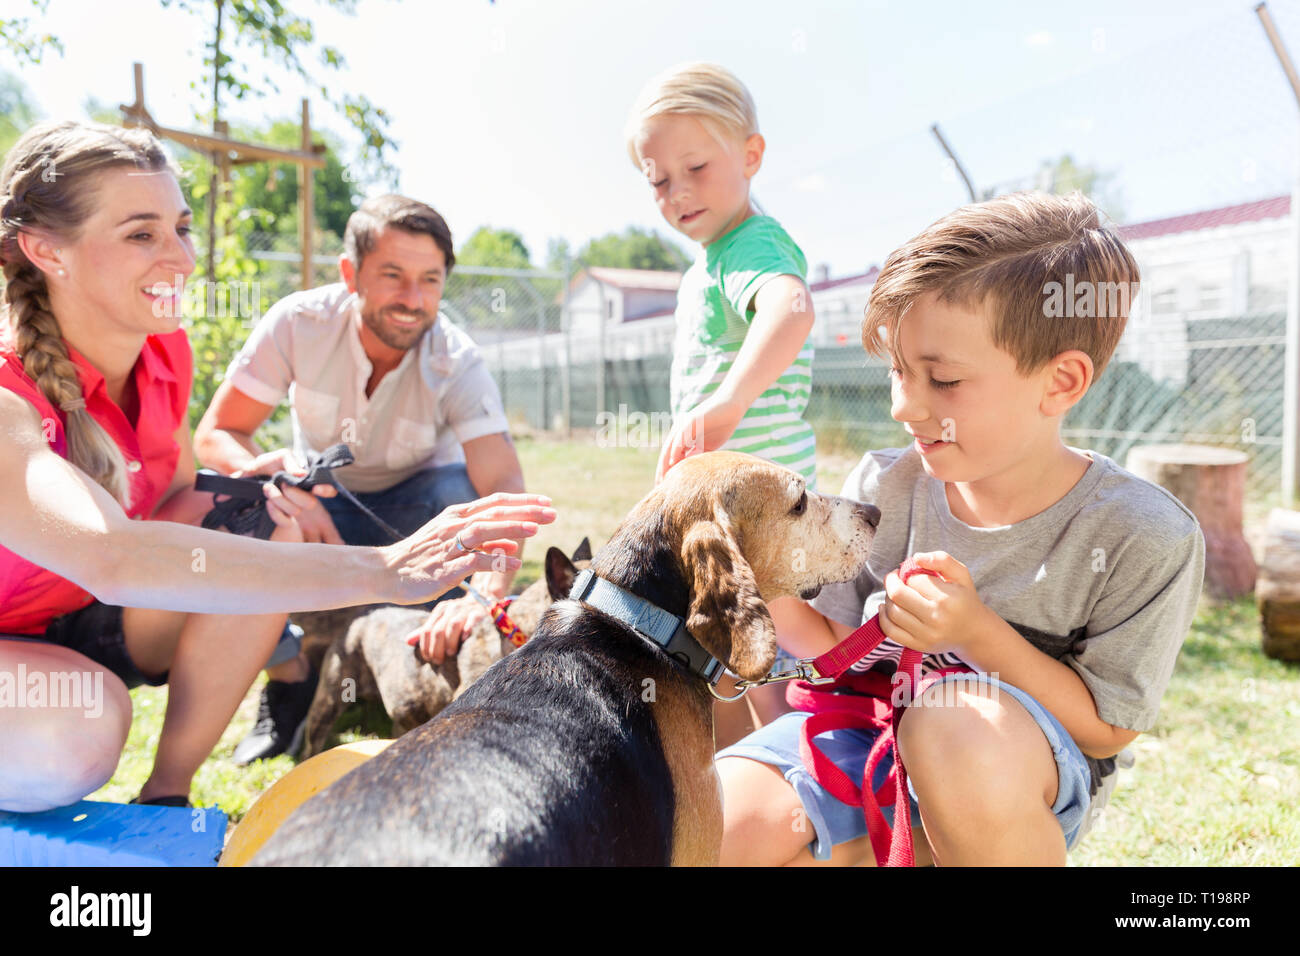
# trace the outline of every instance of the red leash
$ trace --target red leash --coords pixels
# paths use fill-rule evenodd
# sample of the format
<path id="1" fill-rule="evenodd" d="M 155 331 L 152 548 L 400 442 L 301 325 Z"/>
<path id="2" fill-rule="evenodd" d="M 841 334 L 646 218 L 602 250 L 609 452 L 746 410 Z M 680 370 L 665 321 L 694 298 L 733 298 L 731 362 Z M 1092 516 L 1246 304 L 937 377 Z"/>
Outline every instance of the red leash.
<path id="1" fill-rule="evenodd" d="M 896 730 L 905 707 L 921 693 L 922 653 L 905 647 L 893 678 L 879 672 L 846 674 L 850 666 L 871 652 L 885 639 L 878 614 L 813 662 L 819 675 L 837 678 L 833 685 L 817 686 L 802 680 L 787 688 L 787 702 L 796 709 L 811 712 L 801 730 L 800 751 L 805 766 L 816 782 L 844 804 L 863 807 L 868 833 L 877 862 L 884 860 L 886 866 L 914 866 L 906 772 L 897 749 Z M 823 732 L 846 728 L 879 730 L 879 734 L 867 758 L 860 788 L 814 744 L 814 737 Z M 887 752 L 893 755 L 893 768 L 889 777 L 875 793 L 871 785 L 875 771 Z M 922 567 L 909 557 L 898 569 L 904 583 L 917 572 L 942 577 L 936 572 Z M 936 672 L 926 679 L 926 686 L 950 673 L 970 672 L 968 668 L 951 668 Z M 896 810 L 892 835 L 880 808 L 892 804 Z M 835 688 L 848 689 L 859 693 L 835 693 Z"/>

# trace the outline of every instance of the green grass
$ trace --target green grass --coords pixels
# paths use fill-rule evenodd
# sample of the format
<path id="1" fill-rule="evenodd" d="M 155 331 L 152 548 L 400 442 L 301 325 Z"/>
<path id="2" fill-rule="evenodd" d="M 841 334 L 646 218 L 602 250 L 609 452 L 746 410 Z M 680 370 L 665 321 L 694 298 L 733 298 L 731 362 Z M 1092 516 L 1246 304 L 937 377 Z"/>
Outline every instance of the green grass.
<path id="1" fill-rule="evenodd" d="M 1300 753 L 1295 744 L 1300 714 L 1300 667 L 1268 660 L 1259 651 L 1259 619 L 1252 599 L 1226 604 L 1202 602 L 1163 702 L 1157 727 L 1135 740 L 1136 767 L 1123 774 L 1109 807 L 1071 858 L 1071 865 L 1293 865 L 1300 857 L 1300 815 L 1291 807 L 1300 788 Z M 524 439 L 517 444 L 529 488 L 552 496 L 560 517 L 529 543 L 518 580 L 522 585 L 537 578 L 549 544 L 571 552 L 585 535 L 598 549 L 650 486 L 657 457 L 652 449 L 598 448 L 592 438 L 577 436 L 570 443 Z M 229 761 L 234 746 L 252 726 L 263 678 L 259 676 L 215 750 L 196 776 L 191 796 L 197 805 L 218 805 L 237 823 L 255 799 L 295 764 L 285 756 L 238 769 Z M 132 694 L 136 712 L 129 741 L 114 778 L 90 799 L 126 801 L 135 795 L 148 775 L 166 707 L 166 688 L 137 688 Z M 390 723 L 377 703 L 351 707 L 338 724 L 340 742 L 390 734 Z M 852 457 L 824 456 L 819 463 L 819 488 L 835 494 L 855 462 Z"/>
<path id="2" fill-rule="evenodd" d="M 1294 811 L 1294 795 L 1300 792 L 1300 758 L 1295 735 L 1300 715 L 1300 667 L 1267 659 L 1260 651 L 1259 616 L 1252 597 L 1227 604 L 1203 600 L 1164 698 L 1157 727 L 1133 742 L 1137 765 L 1125 774 L 1098 826 L 1071 857 L 1074 865 L 1294 865 L 1300 858 L 1300 815 Z"/>

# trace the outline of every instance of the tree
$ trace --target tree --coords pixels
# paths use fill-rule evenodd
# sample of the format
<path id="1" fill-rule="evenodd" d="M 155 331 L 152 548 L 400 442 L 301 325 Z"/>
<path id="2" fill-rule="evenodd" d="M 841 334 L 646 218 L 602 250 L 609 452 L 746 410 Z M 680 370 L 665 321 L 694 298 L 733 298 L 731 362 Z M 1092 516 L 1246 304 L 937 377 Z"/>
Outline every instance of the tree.
<path id="1" fill-rule="evenodd" d="M 309 71 L 302 59 L 316 42 L 312 22 L 289 12 L 280 0 L 161 0 L 163 7 L 176 6 L 188 12 L 205 16 L 211 10 L 212 40 L 208 43 L 204 64 L 211 78 L 212 108 L 209 114 L 214 121 L 220 117 L 220 99 L 223 91 L 237 100 L 264 95 L 268 87 L 277 94 L 280 90 L 266 71 L 256 83 L 250 82 L 248 73 L 238 64 L 230 51 L 254 48 L 262 62 L 272 61 L 316 86 L 320 97 L 344 116 L 362 138 L 361 161 L 367 175 L 356 177 L 396 183 L 396 171 L 387 160 L 387 152 L 398 144 L 388 136 L 389 114 L 362 95 L 347 93 L 335 94 Z M 321 46 L 318 51 L 320 63 L 329 70 L 343 71 L 347 64 L 340 50 L 330 46 Z M 321 0 L 329 6 L 348 15 L 356 14 L 356 0 Z"/>
<path id="2" fill-rule="evenodd" d="M 462 245 L 456 256 L 458 264 L 500 268 L 521 269 L 531 269 L 531 256 L 522 238 L 517 232 L 484 226 L 476 230 Z"/>
<path id="3" fill-rule="evenodd" d="M 232 167 L 224 200 L 216 207 L 223 224 L 214 251 L 212 281 L 195 285 L 204 297 L 191 308 L 190 337 L 195 356 L 195 376 L 191 409 L 196 421 L 206 408 L 230 360 L 247 337 L 254 321 L 274 302 L 298 289 L 299 277 L 295 264 L 259 261 L 253 252 L 298 248 L 298 180 L 293 165 L 259 162 Z M 314 250 L 340 250 L 347 219 L 358 200 L 357 187 L 339 158 L 336 139 L 326 133 L 325 168 L 314 171 L 313 203 L 315 214 Z M 180 148 L 181 184 L 194 215 L 194 232 L 202 235 L 207 224 L 210 161 L 207 155 Z M 295 145 L 300 132 L 295 120 L 274 121 L 267 127 L 237 127 L 231 131 L 234 138 L 285 147 Z M 272 418 L 271 427 L 277 426 L 284 414 L 283 408 Z"/>
<path id="4" fill-rule="evenodd" d="M 550 238 L 547 244 L 546 269 L 559 272 L 564 270 L 567 262 L 571 265 L 573 256 L 569 242 L 562 237 Z"/>
<path id="5" fill-rule="evenodd" d="M 241 184 L 231 197 L 241 234 L 253 231 L 296 236 L 298 220 L 298 179 L 293 164 L 258 163 L 238 167 L 232 173 L 232 181 Z M 316 224 L 321 230 L 342 238 L 348 219 L 361 197 L 350 170 L 340 159 L 342 144 L 332 134 L 320 134 L 327 147 L 322 157 L 327 165 L 314 173 L 313 207 Z M 298 148 L 301 132 L 296 120 L 275 121 L 267 128 L 240 127 L 231 131 L 235 138 L 283 148 Z"/>
<path id="6" fill-rule="evenodd" d="M 533 269 L 529 249 L 516 231 L 485 226 L 475 230 L 456 253 L 456 265 L 446 289 L 444 301 L 454 313 L 454 317 L 473 334 L 490 337 L 515 335 L 535 331 L 540 324 L 549 328 L 548 306 L 560 289 L 559 281 L 497 274 L 475 274 L 459 270 L 463 267 L 483 267 L 500 270 L 529 270 Z"/>
<path id="7" fill-rule="evenodd" d="M 50 33 L 32 32 L 31 21 L 28 17 L 0 17 L 0 48 L 7 48 L 10 53 L 19 60 L 25 60 L 32 64 L 40 64 L 46 46 L 62 54 L 63 47 L 60 41 Z M 31 6 L 43 14 L 47 8 L 49 0 L 31 0 Z"/>
<path id="8" fill-rule="evenodd" d="M 690 266 L 690 259 L 674 244 L 660 237 L 657 233 L 631 225 L 621 233 L 611 233 L 589 241 L 579 252 L 577 258 L 585 266 L 599 266 L 623 268 L 677 271 L 683 271 Z"/>
<path id="9" fill-rule="evenodd" d="M 29 127 L 39 119 L 39 113 L 30 99 L 28 89 L 18 77 L 7 73 L 0 73 L 0 155 L 5 154 Z"/>
<path id="10" fill-rule="evenodd" d="M 1038 178 L 1039 188 L 1056 195 L 1066 195 L 1077 190 L 1090 198 L 1116 222 L 1123 222 L 1123 201 L 1114 183 L 1115 173 L 1103 172 L 1094 166 L 1077 164 L 1069 153 L 1055 161 L 1045 160 L 1041 164 Z"/>

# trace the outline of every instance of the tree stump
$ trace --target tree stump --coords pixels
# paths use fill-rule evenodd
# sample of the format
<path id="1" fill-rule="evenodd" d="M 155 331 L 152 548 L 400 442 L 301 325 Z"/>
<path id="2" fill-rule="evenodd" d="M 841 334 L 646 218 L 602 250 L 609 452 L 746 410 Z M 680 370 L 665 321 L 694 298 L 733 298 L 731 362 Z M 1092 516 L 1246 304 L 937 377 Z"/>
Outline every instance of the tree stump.
<path id="1" fill-rule="evenodd" d="M 1300 512 L 1275 508 L 1269 514 L 1265 534 L 1262 564 L 1256 593 L 1261 619 L 1263 651 L 1267 656 L 1282 660 L 1300 661 Z"/>
<path id="2" fill-rule="evenodd" d="M 1136 446 L 1129 451 L 1125 465 L 1127 470 L 1168 490 L 1194 514 L 1200 524 L 1206 545 L 1205 591 L 1213 598 L 1230 600 L 1250 593 L 1255 589 L 1256 566 L 1252 552 L 1243 534 L 1243 503 L 1248 455 L 1243 452 L 1219 447 L 1184 444 Z"/>

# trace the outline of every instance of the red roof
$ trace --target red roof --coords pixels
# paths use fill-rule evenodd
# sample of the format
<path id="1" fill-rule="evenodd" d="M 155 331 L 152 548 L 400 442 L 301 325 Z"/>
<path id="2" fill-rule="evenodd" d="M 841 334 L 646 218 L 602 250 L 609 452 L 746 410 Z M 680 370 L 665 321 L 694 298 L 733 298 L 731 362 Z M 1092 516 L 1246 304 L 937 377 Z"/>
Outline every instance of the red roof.
<path id="1" fill-rule="evenodd" d="M 1144 239 L 1217 227 L 1287 217 L 1290 213 L 1290 195 L 1284 195 L 1267 199 L 1139 223 L 1120 226 L 1119 233 L 1124 240 Z"/>
<path id="2" fill-rule="evenodd" d="M 880 271 L 877 266 L 872 266 L 867 272 L 857 275 L 832 279 L 811 283 L 809 287 L 810 291 L 817 292 L 845 285 L 867 282 L 874 282 Z"/>
<path id="3" fill-rule="evenodd" d="M 609 285 L 624 289 L 664 291 L 676 291 L 681 283 L 682 273 L 673 271 L 630 269 L 604 267 L 588 267 L 575 276 L 571 288 L 580 284 L 585 277 L 589 276 Z"/>

